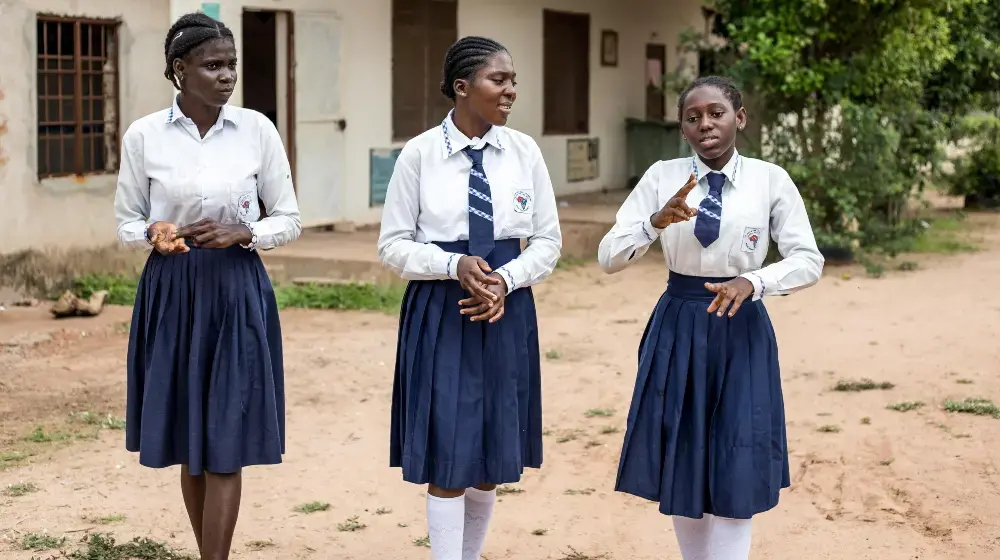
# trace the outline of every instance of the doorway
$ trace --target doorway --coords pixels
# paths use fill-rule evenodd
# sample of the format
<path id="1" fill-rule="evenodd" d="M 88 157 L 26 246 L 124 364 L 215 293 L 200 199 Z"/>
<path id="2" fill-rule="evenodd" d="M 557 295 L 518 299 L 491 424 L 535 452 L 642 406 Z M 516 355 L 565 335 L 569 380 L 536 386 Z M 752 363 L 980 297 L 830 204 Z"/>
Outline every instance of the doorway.
<path id="1" fill-rule="evenodd" d="M 294 124 L 295 120 L 294 87 L 294 44 L 293 19 L 290 12 L 246 9 L 242 13 L 242 43 L 240 80 L 242 84 L 243 107 L 261 112 L 274 123 L 280 135 L 290 163 L 293 177 L 295 172 Z"/>
<path id="2" fill-rule="evenodd" d="M 662 44 L 646 44 L 646 120 L 664 121 L 666 115 L 665 110 L 665 104 L 664 77 L 666 69 L 666 46 Z"/>

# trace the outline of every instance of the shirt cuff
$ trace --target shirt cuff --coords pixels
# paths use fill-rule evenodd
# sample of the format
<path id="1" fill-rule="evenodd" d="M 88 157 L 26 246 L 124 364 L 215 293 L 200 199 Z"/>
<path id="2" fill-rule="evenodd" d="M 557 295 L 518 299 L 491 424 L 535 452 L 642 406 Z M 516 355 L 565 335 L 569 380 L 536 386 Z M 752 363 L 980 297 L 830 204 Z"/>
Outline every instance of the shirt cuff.
<path id="1" fill-rule="evenodd" d="M 762 278 L 755 272 L 749 272 L 740 276 L 750 281 L 753 286 L 754 291 L 752 301 L 757 301 L 764 297 L 766 289 L 766 285 Z"/>
<path id="2" fill-rule="evenodd" d="M 458 266 L 460 259 L 463 255 L 458 253 L 444 252 L 443 251 L 435 255 L 433 262 L 434 264 L 434 274 L 443 274 L 449 279 L 458 280 Z"/>
<path id="3" fill-rule="evenodd" d="M 503 277 L 506 284 L 507 290 L 506 294 L 509 295 L 517 286 L 512 273 L 505 265 L 498 268 L 496 272 Z"/>
<path id="4" fill-rule="evenodd" d="M 651 218 L 648 218 L 641 223 L 641 235 L 643 235 L 646 241 L 645 244 L 650 244 L 658 238 L 663 231 L 663 229 L 659 229 L 654 227 L 651 222 Z"/>

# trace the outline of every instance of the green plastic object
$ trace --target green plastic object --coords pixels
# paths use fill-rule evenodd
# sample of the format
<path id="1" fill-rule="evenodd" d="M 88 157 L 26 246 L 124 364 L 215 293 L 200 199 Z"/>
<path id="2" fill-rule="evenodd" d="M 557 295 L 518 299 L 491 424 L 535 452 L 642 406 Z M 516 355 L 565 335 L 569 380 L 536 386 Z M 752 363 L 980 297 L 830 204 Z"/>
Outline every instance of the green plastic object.
<path id="1" fill-rule="evenodd" d="M 689 156 L 691 152 L 687 143 L 682 139 L 679 122 L 643 120 L 632 118 L 626 118 L 626 135 L 628 170 L 628 188 L 633 188 L 649 167 L 657 161 Z"/>

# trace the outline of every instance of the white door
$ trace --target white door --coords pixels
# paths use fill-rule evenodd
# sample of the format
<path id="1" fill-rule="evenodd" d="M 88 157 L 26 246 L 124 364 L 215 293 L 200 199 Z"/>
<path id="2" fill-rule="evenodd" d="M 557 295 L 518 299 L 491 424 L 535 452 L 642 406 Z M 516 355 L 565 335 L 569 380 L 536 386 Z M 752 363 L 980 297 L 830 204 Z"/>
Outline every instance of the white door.
<path id="1" fill-rule="evenodd" d="M 330 225 L 340 218 L 343 182 L 344 128 L 346 124 L 342 111 L 341 94 L 341 67 L 342 23 L 339 17 L 332 13 L 295 12 L 294 17 L 296 190 L 303 228 Z"/>

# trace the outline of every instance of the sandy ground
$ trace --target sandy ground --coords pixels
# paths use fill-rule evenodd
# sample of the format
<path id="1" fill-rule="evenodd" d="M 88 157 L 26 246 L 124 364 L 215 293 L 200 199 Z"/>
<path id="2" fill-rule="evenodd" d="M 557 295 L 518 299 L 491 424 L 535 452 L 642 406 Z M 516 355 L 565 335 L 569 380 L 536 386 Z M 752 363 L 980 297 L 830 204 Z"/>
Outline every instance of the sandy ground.
<path id="1" fill-rule="evenodd" d="M 917 272 L 894 272 L 879 280 L 830 268 L 820 285 L 792 297 L 770 299 L 768 305 L 778 335 L 789 430 L 793 482 L 776 509 L 755 519 L 753 559 L 876 559 L 883 560 L 1000 558 L 1000 419 L 944 413 L 945 399 L 1000 398 L 1000 301 L 993 283 L 1000 274 L 1000 220 L 982 217 L 991 223 L 980 254 L 920 258 Z M 389 410 L 396 317 L 373 313 L 289 311 L 282 315 L 286 343 L 289 451 L 283 466 L 248 469 L 233 558 L 258 559 L 426 559 L 430 552 L 413 542 L 425 535 L 423 489 L 403 483 L 398 470 L 387 468 Z M 612 491 L 634 375 L 635 349 L 649 312 L 665 285 L 665 269 L 658 253 L 619 275 L 606 276 L 594 265 L 559 271 L 538 290 L 544 365 L 546 459 L 542 470 L 526 472 L 518 492 L 502 496 L 485 553 L 487 559 L 563 559 L 574 548 L 579 558 L 680 559 L 669 521 L 653 505 Z M 25 451 L 35 455 L 0 466 L 0 487 L 24 481 L 36 484 L 40 490 L 20 497 L 0 497 L 0 557 L 27 560 L 33 554 L 14 550 L 25 531 L 69 535 L 71 543 L 89 531 L 113 531 L 120 539 L 146 535 L 186 550 L 195 548 L 178 491 L 176 469 L 146 470 L 123 448 L 123 431 L 104 429 L 94 438 L 39 444 L 22 440 L 38 425 L 81 432 L 65 421 L 69 413 L 90 410 L 123 415 L 127 309 L 113 308 L 97 319 L 58 323 L 57 332 L 43 309 L 9 309 L 0 315 L 0 430 L 0 452 Z M 830 391 L 836 381 L 863 378 L 895 383 L 891 390 L 850 393 Z M 306 515 L 292 511 L 296 505 L 315 500 L 331 503 L 330 510 Z M 902 401 L 924 401 L 924 408 L 900 413 L 885 406 Z M 354 516 L 367 527 L 353 532 L 338 531 L 338 524 Z M 588 409 L 614 409 L 611 417 L 587 417 Z M 96 518 L 122 514 L 126 520 L 103 526 Z"/>

